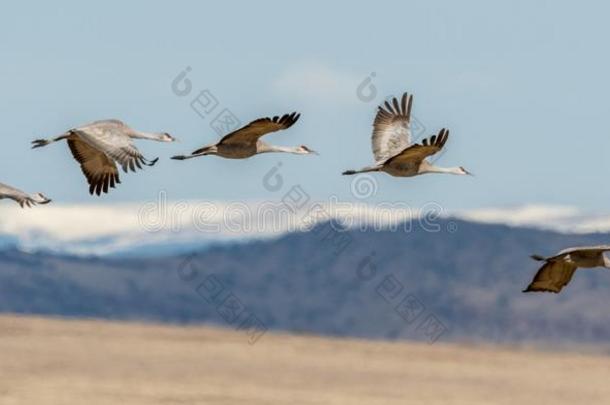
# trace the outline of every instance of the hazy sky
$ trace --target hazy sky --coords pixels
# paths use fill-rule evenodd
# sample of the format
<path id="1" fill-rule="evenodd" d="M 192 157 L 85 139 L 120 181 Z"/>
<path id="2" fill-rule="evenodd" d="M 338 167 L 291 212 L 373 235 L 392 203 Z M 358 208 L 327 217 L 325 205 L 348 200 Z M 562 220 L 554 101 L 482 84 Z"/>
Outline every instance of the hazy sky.
<path id="1" fill-rule="evenodd" d="M 279 199 L 281 194 L 264 189 L 261 179 L 279 161 L 286 185 L 299 184 L 315 199 L 324 200 L 333 195 L 349 201 L 352 178 L 340 176 L 343 170 L 371 164 L 370 135 L 376 104 L 389 94 L 415 93 L 414 113 L 428 136 L 443 127 L 451 128 L 451 137 L 438 164 L 448 166 L 462 165 L 477 175 L 473 178 L 438 175 L 403 180 L 379 173 L 377 193 L 366 202 L 403 201 L 418 206 L 433 200 L 452 210 L 531 203 L 572 205 L 587 210 L 605 210 L 610 194 L 606 179 L 610 172 L 609 85 L 610 60 L 608 49 L 610 6 L 602 2 L 519 1 L 501 2 L 478 1 L 314 2 L 248 1 L 198 2 L 106 1 L 93 4 L 82 2 L 13 2 L 4 6 L 0 18 L 2 145 L 0 152 L 0 180 L 33 191 L 43 191 L 60 203 L 149 201 L 163 189 L 170 199 L 252 200 Z M 183 140 L 177 144 L 137 143 L 147 157 L 162 157 L 158 165 L 137 174 L 122 175 L 123 184 L 106 197 L 94 199 L 88 195 L 85 180 L 64 143 L 33 151 L 28 148 L 31 140 L 60 134 L 67 129 L 95 119 L 120 118 L 138 129 L 169 132 Z M 226 107 L 244 124 L 255 118 L 297 110 L 303 114 L 300 122 L 288 131 L 271 135 L 266 140 L 283 145 L 306 145 L 319 151 L 321 156 L 263 155 L 242 162 L 211 157 L 182 162 L 168 160 L 172 155 L 189 151 L 218 138 L 209 122 Z M 205 88 L 211 91 L 220 105 L 208 116 L 201 118 L 189 104 Z M 188 66 L 192 92 L 183 98 L 172 92 L 172 80 Z M 357 87 L 372 74 L 377 96 L 370 101 L 357 97 Z"/>

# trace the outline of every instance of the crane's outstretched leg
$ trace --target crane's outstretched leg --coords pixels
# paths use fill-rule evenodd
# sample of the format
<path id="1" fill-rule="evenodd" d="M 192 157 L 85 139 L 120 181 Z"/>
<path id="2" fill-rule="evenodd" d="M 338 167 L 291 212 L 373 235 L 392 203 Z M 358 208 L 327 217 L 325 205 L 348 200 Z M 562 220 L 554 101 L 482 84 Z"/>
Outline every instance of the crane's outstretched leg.
<path id="1" fill-rule="evenodd" d="M 210 153 L 197 153 L 199 154 L 185 155 L 179 155 L 171 157 L 171 159 L 176 160 L 185 160 L 202 156 L 205 156 L 209 154 Z"/>
<path id="2" fill-rule="evenodd" d="M 204 156 L 216 153 L 217 149 L 216 146 L 212 145 L 213 146 L 205 146 L 202 148 L 196 150 L 189 155 L 182 155 L 174 156 L 170 159 L 177 160 L 185 160 L 202 156 Z"/>
<path id="3" fill-rule="evenodd" d="M 362 173 L 380 171 L 381 167 L 379 166 L 370 166 L 372 167 L 367 167 L 357 170 L 348 170 L 342 173 L 342 175 L 354 175 L 360 173 Z"/>
<path id="4" fill-rule="evenodd" d="M 58 137 L 49 139 L 40 139 L 32 141 L 32 149 L 43 147 L 55 142 L 61 141 L 62 140 L 67 139 L 71 136 L 71 132 L 68 132 Z"/>

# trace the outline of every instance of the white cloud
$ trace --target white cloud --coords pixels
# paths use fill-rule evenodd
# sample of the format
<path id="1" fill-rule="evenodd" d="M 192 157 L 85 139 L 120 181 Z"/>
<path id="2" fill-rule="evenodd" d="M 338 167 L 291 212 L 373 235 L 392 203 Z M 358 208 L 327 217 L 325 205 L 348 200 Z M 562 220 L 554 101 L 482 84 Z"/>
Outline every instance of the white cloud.
<path id="1" fill-rule="evenodd" d="M 565 206 L 533 205 L 523 205 L 525 206 L 502 208 L 490 208 L 456 212 L 456 217 L 475 222 L 504 224 L 512 226 L 526 226 L 568 233 L 581 233 L 610 232 L 610 214 L 604 213 L 583 213 L 577 208 Z"/>
<path id="2" fill-rule="evenodd" d="M 534 205 L 525 205 L 527 206 L 504 208 L 486 208 L 466 211 L 457 215 L 464 219 L 478 222 L 491 223 L 502 223 L 514 226 L 524 226 L 538 224 L 551 224 L 557 221 L 561 221 L 578 216 L 578 210 L 572 207 L 558 206 Z"/>
<path id="3" fill-rule="evenodd" d="M 346 102 L 356 100 L 356 90 L 358 86 L 364 79 L 348 72 L 342 72 L 319 63 L 305 63 L 302 65 L 292 67 L 280 75 L 273 84 L 273 89 L 278 93 L 285 96 L 296 97 L 309 101 L 318 102 Z"/>
<path id="4" fill-rule="evenodd" d="M 18 207 L 6 204 L 0 208 L 0 233 L 14 235 L 27 239 L 38 235 L 42 235 L 66 242 L 84 239 L 103 237 L 109 235 L 130 232 L 138 230 L 137 205 L 116 205 L 112 206 L 100 205 L 61 205 L 57 204 L 25 210 Z"/>

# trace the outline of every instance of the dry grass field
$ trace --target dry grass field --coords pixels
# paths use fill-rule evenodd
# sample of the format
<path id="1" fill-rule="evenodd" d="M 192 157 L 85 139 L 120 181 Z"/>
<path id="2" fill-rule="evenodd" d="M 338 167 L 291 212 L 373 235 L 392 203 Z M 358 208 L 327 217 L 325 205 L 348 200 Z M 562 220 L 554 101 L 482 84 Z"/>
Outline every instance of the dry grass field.
<path id="1" fill-rule="evenodd" d="M 443 344 L 385 343 L 266 334 L 254 347 L 249 345 L 244 333 L 206 328 L 189 328 L 90 321 L 71 321 L 5 316 L 0 318 L 0 405 L 109 404 L 149 405 L 158 404 L 344 404 L 352 405 L 399 404 L 610 404 L 610 358 L 602 356 L 512 350 L 501 348 L 478 348 Z"/>

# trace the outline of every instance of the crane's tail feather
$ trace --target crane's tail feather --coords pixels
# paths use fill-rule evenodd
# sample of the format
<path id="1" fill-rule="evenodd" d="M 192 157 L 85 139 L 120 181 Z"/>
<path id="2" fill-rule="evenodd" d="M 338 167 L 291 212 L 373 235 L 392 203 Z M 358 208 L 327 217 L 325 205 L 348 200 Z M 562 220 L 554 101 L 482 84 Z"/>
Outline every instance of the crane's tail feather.
<path id="1" fill-rule="evenodd" d="M 539 261 L 546 261 L 546 258 L 542 256 L 534 254 L 534 255 L 529 256 L 534 260 Z"/>

